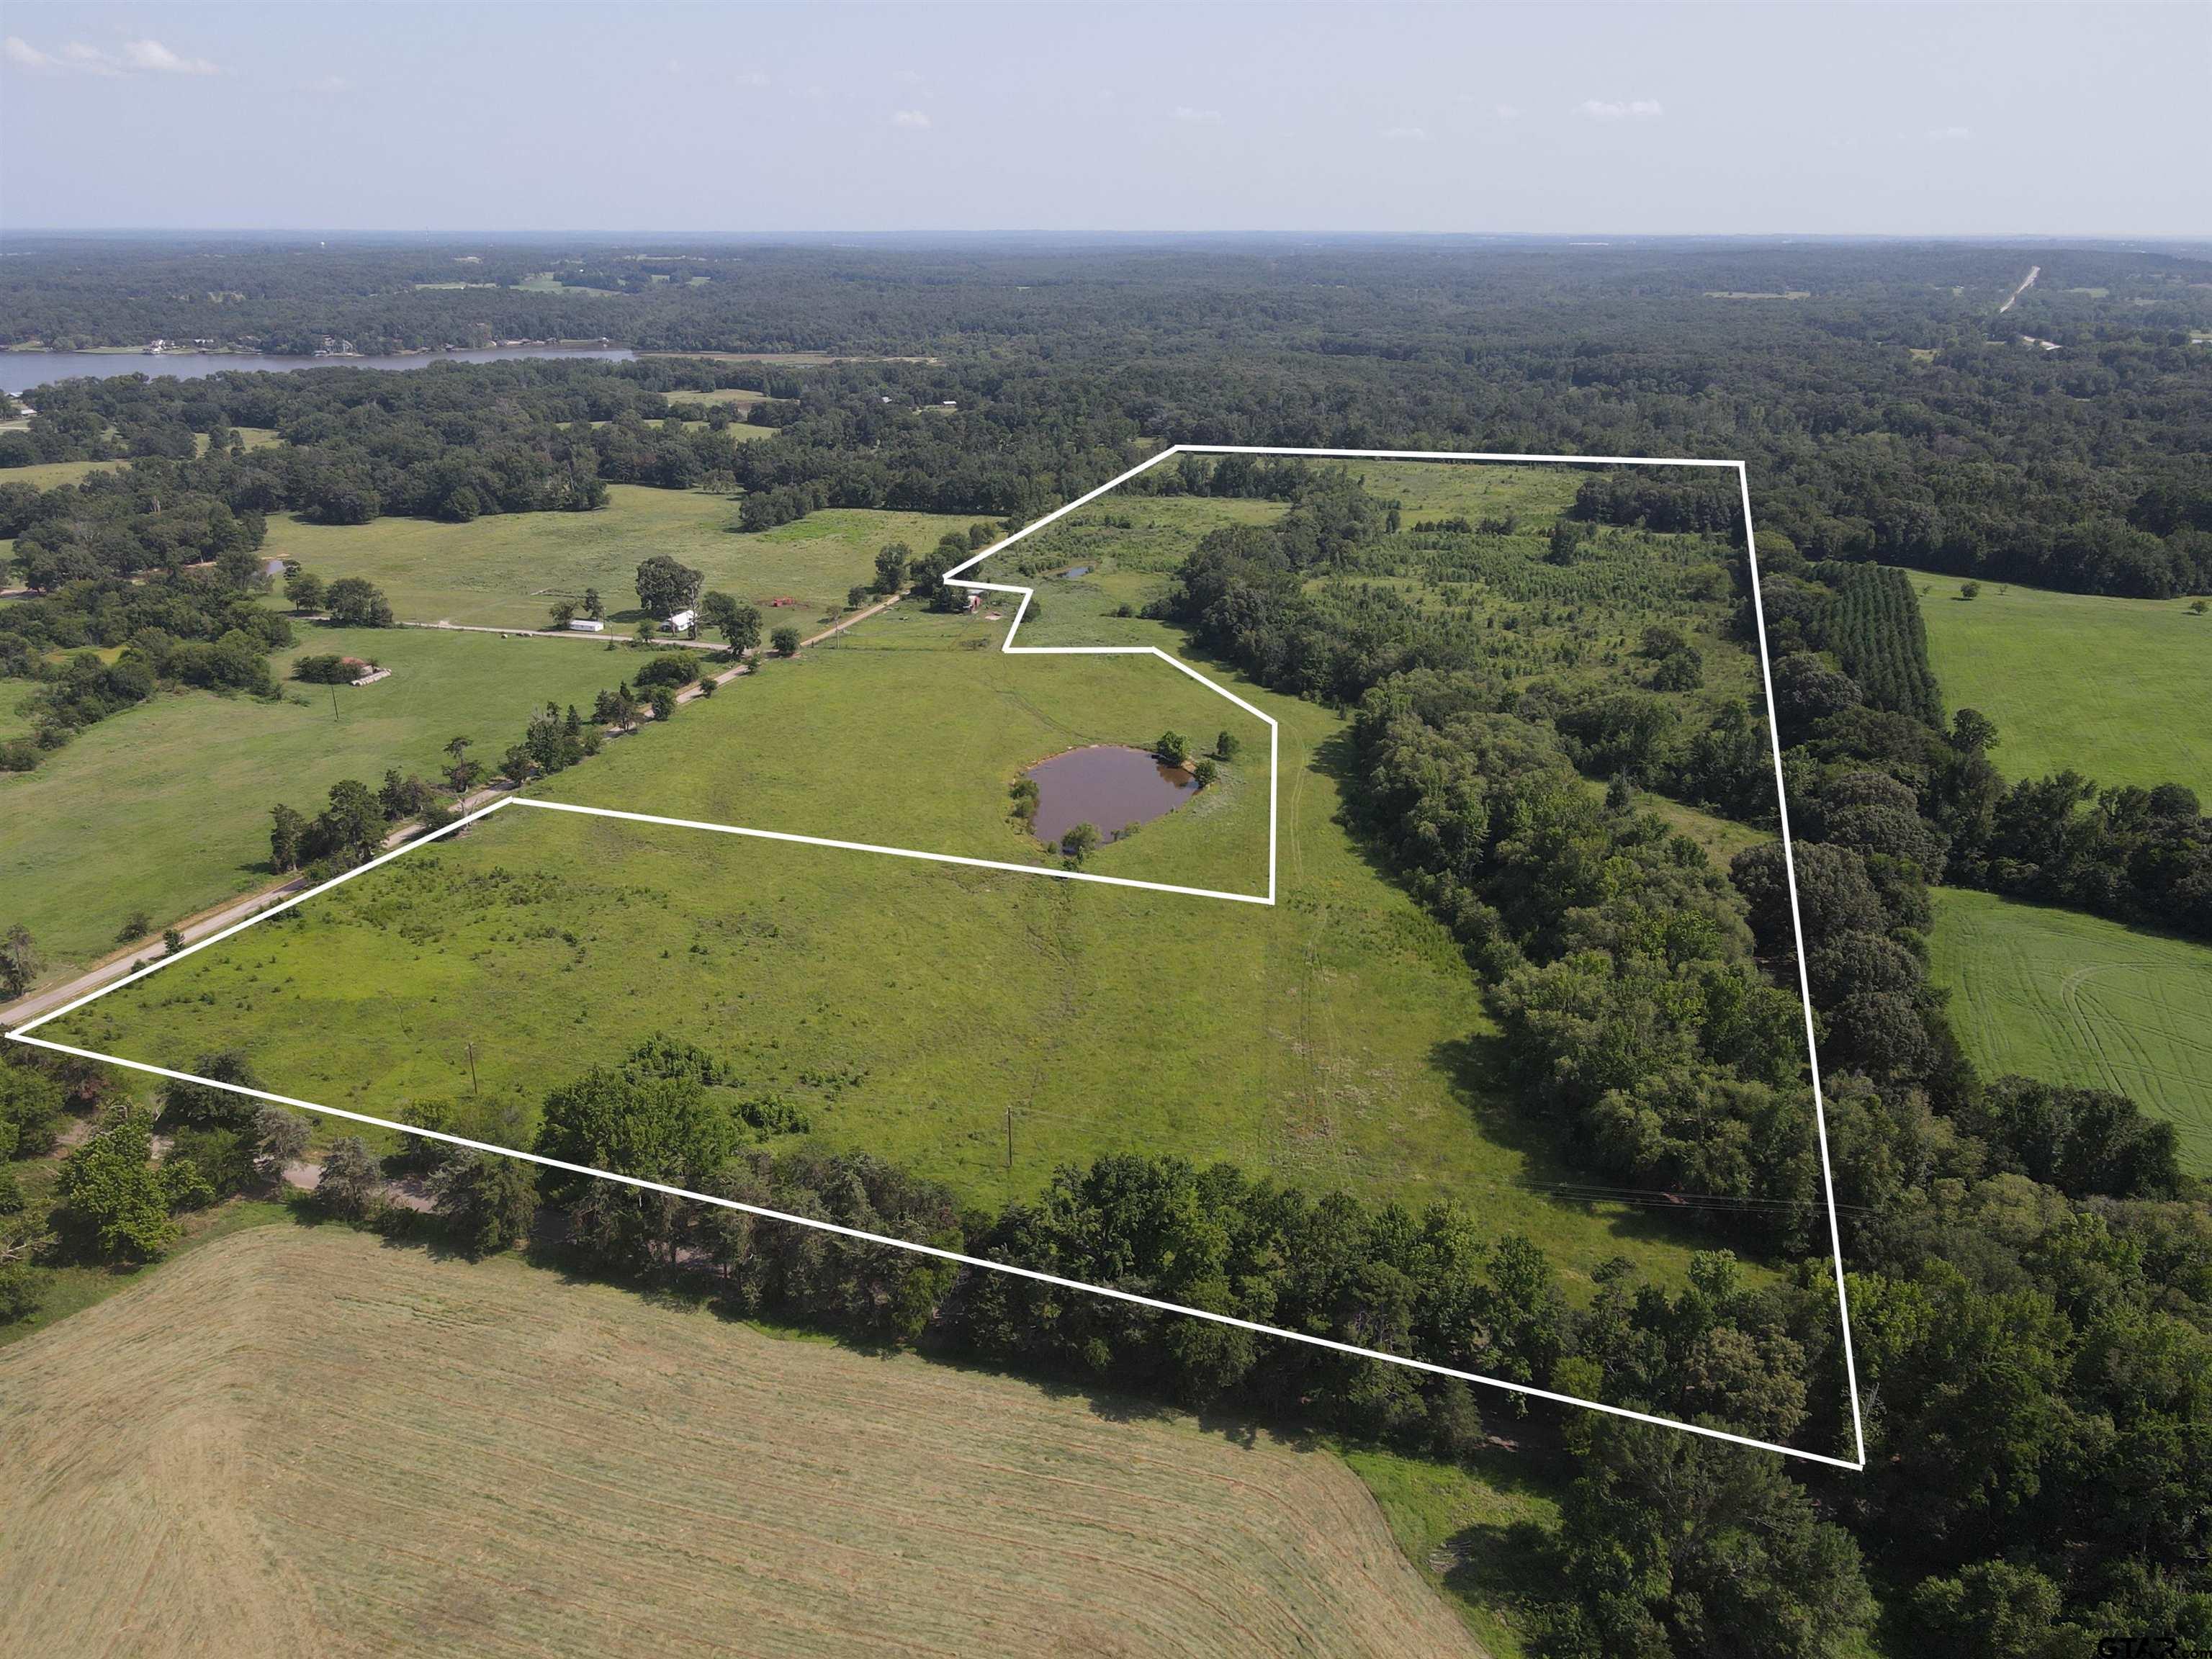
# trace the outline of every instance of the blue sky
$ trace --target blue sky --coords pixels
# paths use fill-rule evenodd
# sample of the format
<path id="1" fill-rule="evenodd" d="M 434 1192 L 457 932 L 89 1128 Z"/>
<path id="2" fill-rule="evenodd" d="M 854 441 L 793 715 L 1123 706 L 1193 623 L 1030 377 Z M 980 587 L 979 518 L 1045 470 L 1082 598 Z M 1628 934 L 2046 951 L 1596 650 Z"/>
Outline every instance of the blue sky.
<path id="1" fill-rule="evenodd" d="M 9 0 L 0 24 L 0 227 L 774 231 L 1059 230 L 2191 235 L 2212 234 L 2212 174 L 2204 167 L 2204 87 L 2212 77 L 2212 6 L 1116 5 L 193 4 L 64 4 Z"/>

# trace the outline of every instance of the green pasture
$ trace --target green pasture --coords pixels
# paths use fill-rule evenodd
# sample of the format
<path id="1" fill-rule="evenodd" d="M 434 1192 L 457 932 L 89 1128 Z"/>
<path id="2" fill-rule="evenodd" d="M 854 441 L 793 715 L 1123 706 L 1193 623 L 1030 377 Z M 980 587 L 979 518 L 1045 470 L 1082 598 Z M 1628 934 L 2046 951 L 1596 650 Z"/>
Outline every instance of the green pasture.
<path id="1" fill-rule="evenodd" d="M 1932 941 L 1932 979 L 1951 994 L 1950 1016 L 1970 1054 L 1990 1074 L 2017 1073 L 2061 1084 L 2117 1091 L 2180 1127 L 2185 1164 L 2200 1173 L 2212 1174 L 2212 948 L 2074 912 L 2018 902 L 1977 890 L 1936 889 L 1936 924 Z"/>
<path id="2" fill-rule="evenodd" d="M 1399 503 L 1405 528 L 1422 520 L 1464 516 L 1474 521 L 1511 513 L 1533 522 L 1527 528 L 1547 532 L 1552 522 L 1571 506 L 1586 474 L 1577 468 L 1550 464 L 1520 465 L 1490 462 L 1372 461 L 1344 463 L 1372 494 Z"/>
<path id="3" fill-rule="evenodd" d="M 1042 573 L 1087 563 L 1096 572 L 1119 569 L 1165 574 L 1174 572 L 1208 531 L 1231 525 L 1271 523 L 1287 512 L 1287 503 L 1234 498 L 1144 495 L 1124 489 L 1113 493 L 1031 535 L 970 573 L 988 580 L 1024 581 L 1025 573 Z"/>
<path id="4" fill-rule="evenodd" d="M 0 775 L 0 924 L 29 927 L 52 977 L 110 950 L 125 918 L 143 910 L 158 931 L 173 921 L 267 881 L 269 808 L 280 799 L 311 813 L 334 782 L 350 776 L 374 785 L 390 766 L 433 776 L 452 736 L 471 735 L 490 763 L 519 737 L 532 709 L 549 699 L 589 707 L 594 694 L 635 671 L 637 655 L 585 641 L 531 640 L 414 629 L 349 630 L 301 627 L 296 645 L 271 657 L 280 677 L 297 655 L 334 650 L 374 659 L 395 672 L 373 686 L 335 688 L 324 687 L 289 683 L 279 703 L 195 691 L 165 695 L 94 725 L 29 773 Z"/>
<path id="5" fill-rule="evenodd" d="M 726 591 L 767 611 L 776 598 L 795 601 L 770 617 L 806 623 L 841 606 L 849 586 L 872 580 L 876 551 L 886 542 L 904 539 L 917 554 L 928 550 L 948 529 L 967 530 L 969 519 L 858 509 L 831 509 L 757 535 L 739 533 L 736 501 L 707 494 L 614 485 L 605 508 L 592 513 L 538 513 L 483 517 L 465 526 L 389 517 L 361 526 L 323 526 L 285 517 L 270 520 L 264 552 L 295 560 L 325 579 L 364 576 L 383 588 L 400 619 L 506 628 L 541 628 L 553 604 L 596 586 L 618 625 L 634 619 L 635 568 L 647 557 L 664 553 L 703 572 L 707 587 Z"/>
<path id="6" fill-rule="evenodd" d="M 1974 707 L 1996 722 L 2000 743 L 1990 757 L 2008 779 L 2037 778 L 2069 768 L 2103 784 L 2182 783 L 2212 799 L 2212 615 L 2193 616 L 2185 599 L 2148 600 L 2063 593 L 1984 580 L 1974 600 L 1960 599 L 1959 577 L 1910 571 L 1921 600 L 1931 658 L 1947 712 Z"/>
<path id="7" fill-rule="evenodd" d="M 548 1087 L 663 1029 L 713 1048 L 742 1067 L 742 1092 L 799 1106 L 829 1144 L 871 1151 L 947 1181 L 978 1203 L 1036 1191 L 1056 1164 L 1119 1150 L 1224 1159 L 1307 1188 L 1468 1206 L 1486 1226 L 1528 1232 L 1583 1286 L 1601 1261 L 1623 1252 L 1677 1282 L 1701 1236 L 1650 1210 L 1559 1202 L 1540 1189 L 1571 1174 L 1500 1086 L 1495 1031 L 1458 951 L 1340 825 L 1343 724 L 1335 714 L 1231 681 L 1283 723 L 1280 902 L 1270 908 L 511 806 L 455 842 L 427 848 L 96 1004 L 64 1023 L 75 1041 L 168 1064 L 234 1045 L 281 1091 L 404 1120 L 413 1103 L 465 1092 L 473 1043 L 477 1087 L 532 1112 Z M 1002 631 L 977 619 L 927 617 L 902 607 L 792 663 L 775 663 L 553 781 L 544 798 L 1021 861 L 1036 856 L 1006 816 L 1006 783 L 1022 766 L 1073 744 L 1236 721 L 1194 714 L 1204 689 L 1153 659 L 1015 659 L 968 646 Z M 1093 857 L 1092 871 L 1194 884 L 1259 887 L 1265 806 L 1264 744 L 1249 741 L 1224 784 Z"/>
<path id="8" fill-rule="evenodd" d="M 90 472 L 100 470 L 118 471 L 128 465 L 127 461 L 76 461 L 38 463 L 0 469 L 0 484 L 17 483 L 44 490 L 81 482 Z"/>
<path id="9" fill-rule="evenodd" d="M 741 405 L 766 400 L 766 393 L 749 389 L 729 387 L 708 390 L 676 390 L 665 394 L 668 403 L 705 405 L 719 404 Z"/>
<path id="10" fill-rule="evenodd" d="M 1150 656 L 1041 658 L 1000 652 L 1006 627 L 976 616 L 935 616 L 907 601 L 791 660 L 770 657 L 709 701 L 685 706 L 665 732 L 645 731 L 613 741 L 600 757 L 534 789 L 544 798 L 675 817 L 1023 863 L 1058 862 L 1010 813 L 1010 787 L 1024 769 L 1061 751 L 1104 743 L 1147 749 L 1167 729 L 1182 732 L 1201 751 L 1225 728 L 1238 737 L 1242 751 L 1218 781 L 1171 813 L 1092 854 L 1090 868 L 1105 873 L 1254 895 L 1266 892 L 1267 726 L 1204 685 Z M 1173 642 L 1159 623 L 1144 623 L 1153 642 Z"/>

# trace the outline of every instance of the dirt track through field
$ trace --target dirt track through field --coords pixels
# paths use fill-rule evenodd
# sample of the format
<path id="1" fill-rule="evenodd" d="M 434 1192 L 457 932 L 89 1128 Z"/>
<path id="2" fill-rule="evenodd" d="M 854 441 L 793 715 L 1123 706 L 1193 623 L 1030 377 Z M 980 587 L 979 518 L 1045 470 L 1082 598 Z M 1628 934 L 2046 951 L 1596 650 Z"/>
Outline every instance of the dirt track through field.
<path id="1" fill-rule="evenodd" d="M 245 1231 L 160 1269 L 145 1282 L 0 1356 L 0 1651 L 48 1655 L 337 1653 L 920 1655 L 1472 1655 L 1479 1650 L 1395 1547 L 1365 1489 L 1335 1460 L 1266 1440 L 1247 1446 L 1182 1421 L 1125 1421 L 1025 1383 L 763 1334 L 512 1263 L 446 1262 L 344 1231 Z"/>

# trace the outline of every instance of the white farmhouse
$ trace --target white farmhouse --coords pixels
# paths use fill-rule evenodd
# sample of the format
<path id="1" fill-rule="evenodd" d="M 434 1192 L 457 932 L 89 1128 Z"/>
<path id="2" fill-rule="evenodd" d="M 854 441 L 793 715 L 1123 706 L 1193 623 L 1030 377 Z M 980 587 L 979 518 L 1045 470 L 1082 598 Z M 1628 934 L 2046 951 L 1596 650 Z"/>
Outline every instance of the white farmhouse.
<path id="1" fill-rule="evenodd" d="M 660 624 L 662 631 L 676 634 L 684 634 L 692 629 L 696 621 L 696 611 L 686 609 L 676 612 Z"/>

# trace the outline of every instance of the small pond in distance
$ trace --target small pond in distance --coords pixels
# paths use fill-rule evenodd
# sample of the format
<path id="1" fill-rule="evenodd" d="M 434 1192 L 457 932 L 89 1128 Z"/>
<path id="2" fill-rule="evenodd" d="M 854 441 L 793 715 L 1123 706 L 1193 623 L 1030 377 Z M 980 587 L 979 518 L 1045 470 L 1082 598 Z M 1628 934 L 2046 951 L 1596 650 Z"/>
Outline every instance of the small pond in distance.
<path id="1" fill-rule="evenodd" d="M 1039 795 L 1032 829 L 1040 840 L 1053 846 L 1076 824 L 1087 822 L 1100 830 L 1102 840 L 1110 840 L 1124 827 L 1159 817 L 1186 802 L 1198 787 L 1189 770 L 1162 764 L 1149 751 L 1125 746 L 1101 744 L 1069 750 L 1043 761 L 1024 773 L 1038 785 Z"/>

